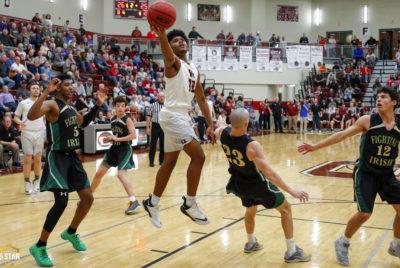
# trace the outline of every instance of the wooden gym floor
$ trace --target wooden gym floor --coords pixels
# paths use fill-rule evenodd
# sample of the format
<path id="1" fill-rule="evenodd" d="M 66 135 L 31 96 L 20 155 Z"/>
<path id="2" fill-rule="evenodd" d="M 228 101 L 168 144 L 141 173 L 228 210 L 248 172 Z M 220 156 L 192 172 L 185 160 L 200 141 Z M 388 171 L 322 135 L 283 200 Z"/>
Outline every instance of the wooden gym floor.
<path id="1" fill-rule="evenodd" d="M 151 224 L 144 209 L 133 215 L 124 215 L 128 200 L 122 186 L 116 177 L 116 170 L 110 170 L 95 194 L 95 201 L 90 212 L 77 231 L 89 249 L 86 253 L 80 254 L 74 251 L 71 245 L 60 238 L 60 233 L 68 226 L 76 208 L 77 193 L 70 194 L 70 203 L 49 239 L 48 251 L 56 267 L 262 267 L 342 267 L 336 262 L 333 244 L 335 239 L 343 234 L 346 222 L 356 211 L 356 205 L 353 201 L 353 192 L 351 174 L 354 161 L 358 158 L 360 136 L 356 136 L 330 148 L 305 156 L 298 154 L 296 148 L 304 139 L 315 143 L 326 135 L 272 134 L 254 138 L 262 144 L 267 161 L 289 185 L 308 191 L 311 199 L 309 203 L 303 204 L 285 194 L 292 205 L 296 243 L 305 250 L 312 253 L 312 262 L 296 264 L 285 264 L 283 258 L 286 247 L 278 212 L 258 207 L 255 234 L 265 249 L 246 255 L 242 249 L 247 239 L 243 221 L 244 210 L 239 199 L 226 193 L 225 186 L 229 177 L 227 170 L 228 165 L 220 145 L 205 145 L 206 160 L 198 192 L 198 202 L 212 222 L 205 226 L 196 225 L 180 212 L 181 196 L 186 193 L 186 170 L 189 159 L 183 152 L 161 201 L 161 216 L 163 227 L 159 230 Z M 29 254 L 29 247 L 37 241 L 47 213 L 53 203 L 53 195 L 47 192 L 29 196 L 24 194 L 23 177 L 20 173 L 0 176 L 0 248 L 11 245 L 19 249 L 21 259 L 15 262 L 15 267 L 36 267 L 34 260 Z M 392 235 L 392 225 L 394 210 L 377 198 L 374 214 L 352 239 L 352 250 L 350 254 L 350 267 L 400 267 L 400 260 L 388 255 L 387 251 Z M 148 164 L 148 153 L 134 155 L 138 168 L 128 172 L 136 195 L 140 202 L 152 191 L 158 167 L 150 168 Z M 83 163 L 91 180 L 101 160 Z"/>

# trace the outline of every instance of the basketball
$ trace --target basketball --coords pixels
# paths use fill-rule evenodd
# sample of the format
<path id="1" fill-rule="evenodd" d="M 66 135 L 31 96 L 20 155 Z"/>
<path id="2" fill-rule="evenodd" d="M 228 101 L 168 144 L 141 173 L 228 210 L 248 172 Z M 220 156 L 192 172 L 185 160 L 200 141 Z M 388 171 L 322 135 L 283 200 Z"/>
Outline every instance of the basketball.
<path id="1" fill-rule="evenodd" d="M 157 1 L 150 5 L 147 18 L 149 23 L 151 24 L 153 23 L 158 26 L 162 27 L 166 29 L 170 28 L 174 23 L 176 19 L 176 11 L 173 5 L 170 3 L 166 1 L 160 0 L 161 1 Z"/>

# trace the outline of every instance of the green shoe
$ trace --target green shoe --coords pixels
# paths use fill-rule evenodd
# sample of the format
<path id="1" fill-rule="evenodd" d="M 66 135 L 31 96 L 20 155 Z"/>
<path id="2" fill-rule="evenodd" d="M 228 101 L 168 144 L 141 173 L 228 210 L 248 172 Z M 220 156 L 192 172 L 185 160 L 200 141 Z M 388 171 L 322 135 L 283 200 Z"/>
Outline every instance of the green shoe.
<path id="1" fill-rule="evenodd" d="M 37 247 L 36 243 L 30 247 L 29 250 L 31 254 L 34 258 L 37 264 L 42 267 L 49 267 L 53 266 L 53 263 L 48 256 L 46 248 L 46 246 L 38 247 Z"/>
<path id="2" fill-rule="evenodd" d="M 79 234 L 73 233 L 75 234 L 69 234 L 66 229 L 61 235 L 61 237 L 63 240 L 67 240 L 71 242 L 75 250 L 79 251 L 80 252 L 84 252 L 88 249 L 87 248 L 83 242 L 80 239 L 78 235 Z"/>

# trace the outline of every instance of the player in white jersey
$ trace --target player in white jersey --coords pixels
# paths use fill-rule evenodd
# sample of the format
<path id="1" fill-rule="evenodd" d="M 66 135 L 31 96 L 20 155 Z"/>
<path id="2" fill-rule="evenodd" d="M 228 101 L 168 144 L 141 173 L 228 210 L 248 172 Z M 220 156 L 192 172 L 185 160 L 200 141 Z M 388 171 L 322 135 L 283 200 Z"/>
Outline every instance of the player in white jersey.
<path id="1" fill-rule="evenodd" d="M 188 44 L 188 39 L 182 30 L 172 30 L 167 35 L 165 29 L 151 24 L 151 28 L 156 32 L 160 39 L 162 52 L 164 58 L 166 82 L 165 103 L 160 115 L 160 124 L 165 134 L 165 140 L 164 147 L 165 154 L 164 161 L 157 174 L 156 181 L 153 193 L 148 199 L 143 201 L 143 206 L 149 214 L 150 219 L 154 226 L 161 228 L 161 222 L 159 216 L 159 201 L 172 173 L 181 150 L 185 151 L 191 159 L 187 173 L 187 195 L 182 197 L 184 201 L 181 207 L 181 211 L 196 223 L 204 225 L 209 223 L 209 219 L 202 213 L 198 207 L 195 199 L 202 168 L 205 160 L 205 156 L 198 139 L 193 129 L 189 115 L 189 110 L 191 107 L 191 100 L 195 97 L 202 112 L 205 116 L 208 126 L 206 134 L 212 138 L 212 143 L 214 144 L 213 124 L 200 80 L 199 73 L 194 64 L 189 62 L 187 58 Z"/>
<path id="2" fill-rule="evenodd" d="M 14 121 L 21 126 L 21 138 L 22 148 L 24 155 L 24 161 L 23 170 L 25 182 L 25 190 L 26 194 L 30 194 L 34 192 L 39 192 L 40 183 L 39 179 L 41 168 L 41 159 L 44 142 L 44 131 L 45 127 L 43 117 L 37 119 L 33 121 L 27 120 L 27 115 L 32 105 L 38 98 L 40 94 L 40 89 L 38 84 L 32 83 L 29 86 L 30 98 L 24 100 L 19 103 L 15 112 Z M 32 157 L 34 161 L 34 174 L 35 178 L 33 181 L 33 187 L 31 186 L 30 177 Z"/>

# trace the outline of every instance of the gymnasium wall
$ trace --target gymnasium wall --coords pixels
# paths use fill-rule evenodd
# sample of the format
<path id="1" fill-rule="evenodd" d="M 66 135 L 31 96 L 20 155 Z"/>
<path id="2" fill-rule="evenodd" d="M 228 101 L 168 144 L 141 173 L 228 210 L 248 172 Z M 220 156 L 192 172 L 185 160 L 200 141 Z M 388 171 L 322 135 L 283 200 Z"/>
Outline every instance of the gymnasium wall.
<path id="1" fill-rule="evenodd" d="M 378 40 L 379 36 L 379 29 L 392 28 L 400 28 L 400 19 L 399 15 L 400 5 L 400 1 L 394 0 L 350 0 L 352 1 L 342 0 L 329 1 L 323 0 L 312 0 L 312 11 L 313 15 L 318 6 L 321 10 L 322 21 L 320 26 L 316 26 L 313 21 L 312 27 L 311 40 L 315 41 L 318 35 L 318 34 L 325 35 L 327 31 L 347 31 L 351 30 L 360 40 L 365 41 L 370 37 L 368 36 L 361 36 L 361 27 L 369 26 L 372 37 Z M 368 23 L 364 24 L 362 20 L 363 16 L 363 6 L 368 5 Z"/>

